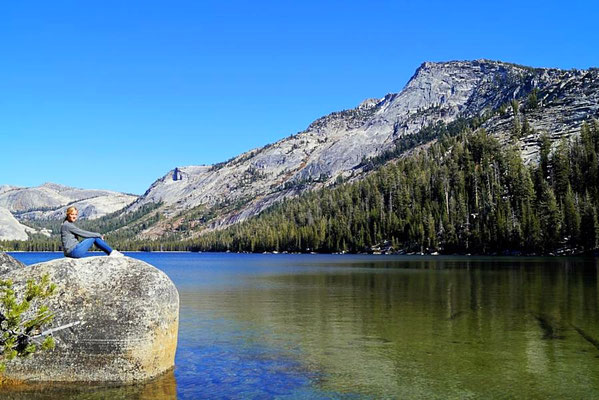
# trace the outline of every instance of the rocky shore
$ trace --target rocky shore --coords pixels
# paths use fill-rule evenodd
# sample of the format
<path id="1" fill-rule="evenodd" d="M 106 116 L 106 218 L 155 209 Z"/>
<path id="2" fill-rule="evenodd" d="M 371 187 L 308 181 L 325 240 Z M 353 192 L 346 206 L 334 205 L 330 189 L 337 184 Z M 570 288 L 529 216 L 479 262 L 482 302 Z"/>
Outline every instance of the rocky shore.
<path id="1" fill-rule="evenodd" d="M 142 261 L 127 257 L 118 258 L 101 256 L 78 259 L 63 258 L 30 266 L 26 266 L 6 254 L 0 253 L 0 280 L 12 280 L 17 296 L 22 296 L 29 279 L 38 280 L 46 274 L 56 286 L 54 294 L 43 301 L 56 316 L 51 324 L 43 328 L 44 332 L 51 332 L 55 340 L 55 349 L 41 351 L 24 358 L 19 357 L 7 363 L 6 369 L 0 379 L 6 382 L 104 382 L 130 383 L 146 381 L 172 369 L 177 345 L 179 302 L 177 289 L 169 278 L 160 270 Z"/>

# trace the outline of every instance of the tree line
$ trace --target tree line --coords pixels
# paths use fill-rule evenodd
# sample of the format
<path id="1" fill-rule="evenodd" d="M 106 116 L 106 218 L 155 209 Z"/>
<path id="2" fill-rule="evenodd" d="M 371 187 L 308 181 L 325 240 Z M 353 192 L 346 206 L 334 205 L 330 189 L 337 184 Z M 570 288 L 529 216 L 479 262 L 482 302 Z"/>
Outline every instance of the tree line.
<path id="1" fill-rule="evenodd" d="M 260 215 L 224 230 L 206 233 L 192 242 L 181 243 L 185 248 L 204 251 L 370 252 L 374 251 L 462 253 L 519 253 L 534 254 L 590 252 L 597 248 L 599 229 L 597 218 L 599 202 L 599 123 L 595 120 L 582 125 L 579 136 L 563 138 L 553 147 L 547 133 L 540 136 L 539 162 L 529 166 L 525 165 L 515 142 L 506 146 L 480 128 L 473 132 L 468 128 L 458 135 L 443 137 L 427 149 L 384 166 L 361 181 L 312 192 L 274 206 Z"/>

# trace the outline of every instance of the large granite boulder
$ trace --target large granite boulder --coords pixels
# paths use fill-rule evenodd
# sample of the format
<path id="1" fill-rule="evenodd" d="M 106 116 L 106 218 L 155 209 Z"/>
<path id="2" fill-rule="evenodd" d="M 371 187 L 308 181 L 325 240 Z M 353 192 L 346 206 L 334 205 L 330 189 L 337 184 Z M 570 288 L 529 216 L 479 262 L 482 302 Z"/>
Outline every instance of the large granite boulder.
<path id="1" fill-rule="evenodd" d="M 7 254 L 0 251 L 0 276 L 4 275 L 4 274 L 16 269 L 25 267 L 25 265 L 19 261 Z"/>
<path id="2" fill-rule="evenodd" d="M 64 258 L 38 264 L 6 273 L 1 278 L 13 280 L 16 293 L 23 293 L 27 278 L 39 279 L 46 273 L 57 286 L 55 293 L 43 301 L 55 314 L 55 320 L 43 330 L 64 327 L 53 332 L 56 344 L 53 350 L 37 352 L 27 358 L 18 358 L 8 363 L 0 381 L 79 382 L 116 382 L 129 383 L 150 379 L 172 368 L 177 344 L 179 300 L 177 289 L 169 278 L 160 270 L 144 262 L 128 257 L 109 257 L 104 256 L 78 259 Z"/>

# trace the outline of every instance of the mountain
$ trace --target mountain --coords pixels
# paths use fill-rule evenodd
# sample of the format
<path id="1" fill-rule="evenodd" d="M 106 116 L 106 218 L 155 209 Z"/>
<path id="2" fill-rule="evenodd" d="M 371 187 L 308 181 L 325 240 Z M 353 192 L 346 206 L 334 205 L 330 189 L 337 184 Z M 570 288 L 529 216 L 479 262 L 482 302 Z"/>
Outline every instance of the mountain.
<path id="1" fill-rule="evenodd" d="M 0 240 L 27 240 L 30 234 L 40 233 L 46 236 L 50 236 L 50 232 L 46 230 L 39 231 L 30 227 L 21 224 L 6 208 L 0 207 Z"/>
<path id="2" fill-rule="evenodd" d="M 374 99 L 367 99 L 353 109 L 333 113 L 316 120 L 304 131 L 263 147 L 249 151 L 225 162 L 210 166 L 177 167 L 153 183 L 144 195 L 125 209 L 125 213 L 133 212 L 148 204 L 161 204 L 152 215 L 157 222 L 141 231 L 137 238 L 154 239 L 172 235 L 192 236 L 203 230 L 219 229 L 244 220 L 285 199 L 294 197 L 308 190 L 332 184 L 339 180 L 358 179 L 366 172 L 367 161 L 394 151 L 407 139 L 418 138 L 417 145 L 436 140 L 434 136 L 417 136 L 439 122 L 447 124 L 460 118 L 475 122 L 504 142 L 517 130 L 523 158 L 528 162 L 538 159 L 539 134 L 546 131 L 553 139 L 578 133 L 583 121 L 599 115 L 599 75 L 597 68 L 584 71 L 535 68 L 488 60 L 433 63 L 423 63 L 401 92 Z M 518 113 L 518 107 L 527 111 Z"/>
<path id="3" fill-rule="evenodd" d="M 110 191 L 87 189 L 81 189 L 50 183 L 46 183 L 40 186 L 29 188 L 4 185 L 0 187 L 0 206 L 8 210 L 21 221 L 42 220 L 51 219 L 55 220 L 63 218 L 67 206 L 74 206 L 78 208 L 80 219 L 95 219 L 119 210 L 136 200 L 137 196 Z"/>
<path id="4" fill-rule="evenodd" d="M 599 120 L 595 119 L 584 124 L 576 137 L 561 141 L 553 150 L 548 135 L 541 135 L 540 162 L 525 165 L 520 150 L 516 145 L 517 134 L 504 144 L 481 128 L 446 129 L 437 141 L 381 166 L 362 180 L 312 191 L 270 208 L 256 217 L 222 230 L 208 232 L 193 240 L 181 243 L 166 242 L 169 247 L 202 251 L 219 251 L 260 252 L 269 251 L 314 252 L 466 254 L 595 254 L 599 246 Z"/>

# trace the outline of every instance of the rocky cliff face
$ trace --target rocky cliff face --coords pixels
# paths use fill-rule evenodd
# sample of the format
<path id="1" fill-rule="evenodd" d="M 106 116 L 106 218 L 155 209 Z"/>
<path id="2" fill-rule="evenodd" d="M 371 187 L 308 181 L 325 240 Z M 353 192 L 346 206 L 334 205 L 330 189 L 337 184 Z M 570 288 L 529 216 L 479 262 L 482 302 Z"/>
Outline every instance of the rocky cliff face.
<path id="1" fill-rule="evenodd" d="M 497 115 L 482 125 L 489 132 L 506 141 L 514 125 L 514 120 L 518 119 L 521 126 L 526 122 L 532 130 L 523 136 L 519 142 L 524 160 L 529 163 L 538 160 L 539 134 L 547 133 L 555 145 L 561 137 L 568 137 L 578 134 L 582 123 L 593 118 L 599 118 L 599 69 L 566 71 L 554 69 L 538 69 L 529 77 L 531 84 L 523 88 L 523 93 L 529 92 L 530 85 L 538 90 L 538 106 L 533 109 L 527 108 L 525 114 L 514 115 L 513 109 L 502 115 Z M 521 108 L 527 106 L 527 99 L 517 96 Z"/>
<path id="2" fill-rule="evenodd" d="M 110 191 L 81 189 L 59 185 L 51 183 L 47 183 L 37 187 L 27 188 L 4 185 L 0 187 L 0 207 L 6 208 L 21 221 L 40 219 L 63 219 L 66 206 L 76 206 L 79 211 L 80 218 L 87 219 L 94 219 L 119 210 L 136 200 L 137 196 Z"/>
<path id="3" fill-rule="evenodd" d="M 50 232 L 47 230 L 43 230 L 39 231 L 35 229 L 22 224 L 10 213 L 10 211 L 0 206 L 0 240 L 27 240 L 30 234 L 40 233 L 50 237 Z"/>
<path id="4" fill-rule="evenodd" d="M 566 71 L 554 69 L 532 68 L 484 60 L 467 62 L 423 63 L 401 92 L 378 99 L 368 99 L 353 109 L 334 113 L 316 120 L 305 131 L 261 148 L 249 151 L 219 165 L 181 167 L 168 173 L 154 183 L 142 197 L 126 210 L 132 211 L 147 203 L 164 202 L 160 212 L 168 217 L 142 233 L 143 237 L 155 238 L 186 225 L 193 228 L 202 225 L 200 220 L 194 220 L 197 210 L 212 210 L 217 217 L 208 225 L 209 229 L 226 226 L 256 214 L 278 201 L 316 187 L 333 183 L 338 177 L 349 177 L 361 174 L 360 164 L 363 159 L 375 156 L 394 147 L 397 139 L 419 132 L 422 128 L 438 121 L 450 122 L 459 117 L 478 117 L 515 99 L 523 103 L 532 90 L 537 89 L 539 96 L 539 107 L 530 114 L 528 122 L 537 133 L 522 138 L 523 153 L 529 162 L 535 158 L 539 133 L 545 131 L 557 137 L 576 133 L 582 121 L 599 115 L 598 70 Z M 490 132 L 501 137 L 507 135 L 513 124 L 514 113 L 507 112 L 485 122 L 484 126 Z"/>

